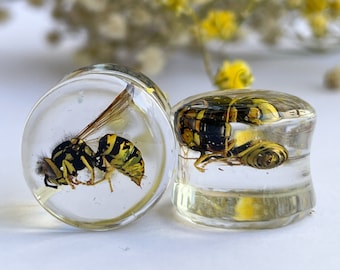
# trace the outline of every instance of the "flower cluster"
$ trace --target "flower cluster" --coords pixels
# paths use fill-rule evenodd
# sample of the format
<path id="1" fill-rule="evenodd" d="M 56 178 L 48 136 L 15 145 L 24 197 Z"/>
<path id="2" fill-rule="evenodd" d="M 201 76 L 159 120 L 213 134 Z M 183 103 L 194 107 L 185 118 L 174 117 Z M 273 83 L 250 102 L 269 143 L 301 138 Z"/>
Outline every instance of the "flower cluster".
<path id="1" fill-rule="evenodd" d="M 276 44 L 283 35 L 287 25 L 296 18 L 305 21 L 310 31 L 312 40 L 323 40 L 332 35 L 333 43 L 339 44 L 340 38 L 340 0 L 237 0 L 144 0 L 138 1 L 126 0 L 122 1 L 114 0 L 26 0 L 33 6 L 41 6 L 46 2 L 51 3 L 53 17 L 59 24 L 46 35 L 51 43 L 57 43 L 68 37 L 78 34 L 85 36 L 85 40 L 75 54 L 76 59 L 81 66 L 100 62 L 114 62 L 133 67 L 149 75 L 154 74 L 161 71 L 170 52 L 183 48 L 201 53 L 205 68 L 210 79 L 218 88 L 245 88 L 251 85 L 253 78 L 250 68 L 247 63 L 241 60 L 229 59 L 221 59 L 220 63 L 211 60 L 211 48 L 222 48 L 225 44 L 238 41 L 246 36 L 252 30 L 259 39 L 268 44 Z M 0 21 L 8 17 L 7 12 L 0 6 Z M 225 48 L 220 51 L 225 53 Z M 298 39 L 302 38 L 297 34 Z"/>
<path id="2" fill-rule="evenodd" d="M 207 15 L 202 21 L 199 26 L 201 32 L 206 39 L 213 39 L 230 40 L 235 34 L 237 30 L 237 26 L 236 17 L 234 13 L 230 11 L 224 10 L 211 10 Z"/>
<path id="3" fill-rule="evenodd" d="M 227 67 L 224 62 L 220 68 L 215 67 L 213 72 L 209 55 L 208 45 L 213 42 L 228 42 L 237 38 L 239 30 L 239 24 L 243 19 L 233 10 L 228 8 L 228 1 L 200 0 L 163 0 L 151 1 L 147 0 L 139 1 L 79 0 L 54 0 L 52 14 L 55 20 L 62 22 L 48 34 L 49 41 L 53 43 L 59 42 L 68 35 L 75 32 L 84 32 L 87 40 L 75 55 L 78 62 L 83 65 L 91 64 L 95 62 L 106 62 L 110 61 L 134 67 L 149 75 L 159 72 L 163 67 L 170 51 L 183 47 L 202 52 L 206 69 L 211 81 L 221 88 L 244 88 L 249 86 L 252 81 L 250 69 L 245 62 L 247 76 L 243 74 L 238 78 L 231 78 L 241 74 L 237 70 L 240 66 L 231 65 Z M 44 0 L 30 0 L 32 4 L 37 5 L 42 4 Z"/>
<path id="4" fill-rule="evenodd" d="M 323 38 L 327 35 L 332 31 L 332 25 L 335 25 L 337 29 L 337 34 L 340 33 L 340 26 L 333 23 L 338 21 L 340 17 L 340 0 L 288 0 L 288 6 L 298 11 L 302 18 L 306 20 L 315 38 Z"/>

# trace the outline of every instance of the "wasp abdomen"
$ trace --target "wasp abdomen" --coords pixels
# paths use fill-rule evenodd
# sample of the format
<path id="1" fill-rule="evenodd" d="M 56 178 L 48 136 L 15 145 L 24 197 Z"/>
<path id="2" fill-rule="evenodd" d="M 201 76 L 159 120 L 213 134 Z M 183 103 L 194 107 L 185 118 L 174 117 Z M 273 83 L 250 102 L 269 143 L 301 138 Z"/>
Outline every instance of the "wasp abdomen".
<path id="1" fill-rule="evenodd" d="M 281 165 L 283 163 L 288 159 L 288 153 L 286 149 L 282 145 L 268 141 L 256 141 L 247 143 L 247 147 L 242 151 L 237 154 L 242 164 L 247 165 L 254 168 L 261 169 L 271 169 Z"/>
<path id="2" fill-rule="evenodd" d="M 99 140 L 98 150 L 96 154 L 96 167 L 104 171 L 108 171 L 108 166 L 111 166 L 130 178 L 131 180 L 139 186 L 144 175 L 144 161 L 141 153 L 139 149 L 135 147 L 133 143 L 126 139 L 115 134 L 107 134 Z"/>

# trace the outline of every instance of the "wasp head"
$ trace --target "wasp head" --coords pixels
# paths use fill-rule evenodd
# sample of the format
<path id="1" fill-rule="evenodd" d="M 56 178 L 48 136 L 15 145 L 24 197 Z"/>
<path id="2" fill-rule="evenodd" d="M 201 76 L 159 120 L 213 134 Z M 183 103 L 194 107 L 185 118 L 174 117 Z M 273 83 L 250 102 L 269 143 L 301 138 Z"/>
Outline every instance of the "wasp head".
<path id="1" fill-rule="evenodd" d="M 63 178 L 62 173 L 61 171 L 51 159 L 47 158 L 42 158 L 37 162 L 37 166 L 36 170 L 37 174 L 43 175 L 45 176 L 44 181 L 46 186 L 56 188 L 60 183 L 59 184 L 59 180 Z"/>

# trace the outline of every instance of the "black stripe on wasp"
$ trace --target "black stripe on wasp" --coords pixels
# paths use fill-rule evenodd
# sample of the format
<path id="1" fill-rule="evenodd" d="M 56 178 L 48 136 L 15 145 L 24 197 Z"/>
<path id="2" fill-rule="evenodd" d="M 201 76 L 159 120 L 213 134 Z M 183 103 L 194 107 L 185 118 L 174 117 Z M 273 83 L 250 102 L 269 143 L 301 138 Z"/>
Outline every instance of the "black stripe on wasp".
<path id="1" fill-rule="evenodd" d="M 253 128 L 266 124 L 276 122 L 282 119 L 287 114 L 292 114 L 297 116 L 304 110 L 290 110 L 282 112 L 272 104 L 277 103 L 279 100 L 262 97 L 245 96 L 240 98 L 221 95 L 213 96 L 201 97 L 182 104 L 176 108 L 174 116 L 174 125 L 176 134 L 179 142 L 190 149 L 199 152 L 200 156 L 196 159 L 194 165 L 199 171 L 204 172 L 206 165 L 212 162 L 220 162 L 230 165 L 244 165 L 259 169 L 270 169 L 282 165 L 288 158 L 288 150 L 282 145 L 265 139 L 248 136 L 250 134 L 256 132 L 256 129 L 250 129 L 243 132 L 236 132 L 232 130 L 232 123 L 241 123 Z"/>
<path id="2" fill-rule="evenodd" d="M 42 157 L 37 163 L 37 173 L 44 176 L 44 182 L 46 187 L 57 188 L 62 185 L 69 185 L 73 190 L 78 185 L 82 184 L 92 186 L 96 185 L 104 181 L 108 181 L 111 193 L 113 191 L 111 180 L 112 173 L 116 170 L 127 176 L 139 187 L 145 172 L 145 166 L 141 151 L 130 141 L 113 133 L 105 135 L 99 138 L 97 152 L 93 151 L 87 142 L 87 138 L 109 122 L 120 118 L 122 112 L 133 102 L 134 88 L 130 83 L 125 88 L 101 114 L 74 137 L 59 144 L 52 152 L 50 157 Z M 78 172 L 85 169 L 88 170 L 90 177 L 87 181 L 81 181 L 77 178 Z M 102 178 L 96 180 L 95 171 L 95 167 L 104 173 Z"/>

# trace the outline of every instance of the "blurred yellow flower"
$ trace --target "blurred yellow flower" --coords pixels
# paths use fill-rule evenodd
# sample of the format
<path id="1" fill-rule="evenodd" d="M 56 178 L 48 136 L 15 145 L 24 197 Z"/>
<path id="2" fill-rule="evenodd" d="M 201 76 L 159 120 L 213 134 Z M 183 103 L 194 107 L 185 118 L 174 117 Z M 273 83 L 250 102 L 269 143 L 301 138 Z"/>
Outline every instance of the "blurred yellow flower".
<path id="1" fill-rule="evenodd" d="M 189 9 L 188 0 L 159 0 L 162 4 L 168 8 L 173 11 L 177 14 L 187 13 Z"/>
<path id="2" fill-rule="evenodd" d="M 240 89 L 249 87 L 253 81 L 253 76 L 250 68 L 247 63 L 241 60 L 237 60 L 233 62 L 224 61 L 214 78 L 215 84 L 221 89 Z"/>
<path id="3" fill-rule="evenodd" d="M 326 16 L 322 13 L 318 13 L 308 17 L 308 20 L 314 35 L 314 36 L 319 38 L 324 36 L 327 34 L 328 20 Z"/>
<path id="4" fill-rule="evenodd" d="M 334 17 L 340 16 L 340 0 L 334 0 L 329 2 L 329 6 L 331 15 Z"/>
<path id="5" fill-rule="evenodd" d="M 328 0 L 305 0 L 304 7 L 304 11 L 307 15 L 324 11 L 327 7 L 328 3 Z"/>
<path id="6" fill-rule="evenodd" d="M 201 22 L 200 27 L 203 37 L 210 39 L 218 39 L 227 40 L 232 38 L 235 34 L 238 28 L 234 12 L 223 10 L 213 10 L 208 13 L 205 19 Z"/>

